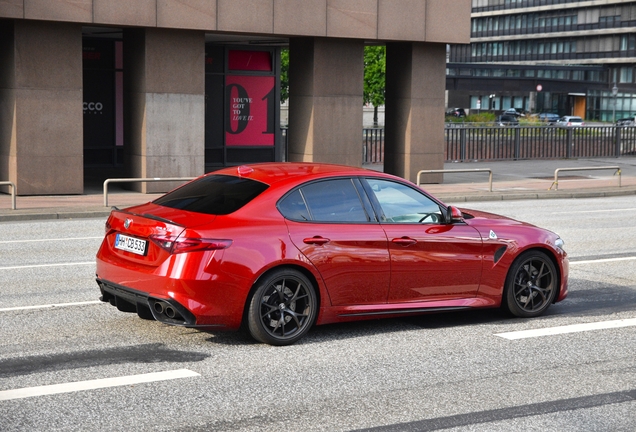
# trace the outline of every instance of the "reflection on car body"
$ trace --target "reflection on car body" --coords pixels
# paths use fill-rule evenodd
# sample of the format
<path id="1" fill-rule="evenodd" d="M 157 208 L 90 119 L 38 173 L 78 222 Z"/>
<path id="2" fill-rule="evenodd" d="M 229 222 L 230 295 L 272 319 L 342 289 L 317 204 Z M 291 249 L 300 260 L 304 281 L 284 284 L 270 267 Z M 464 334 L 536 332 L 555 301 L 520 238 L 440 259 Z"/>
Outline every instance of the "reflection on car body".
<path id="1" fill-rule="evenodd" d="M 519 317 L 532 317 L 542 314 L 552 303 L 563 300 L 567 295 L 568 261 L 560 236 L 535 226 L 488 213 L 448 206 L 406 180 L 383 173 L 343 166 L 305 163 L 268 163 L 222 169 L 201 177 L 149 203 L 111 212 L 106 224 L 106 234 L 97 255 L 96 273 L 103 300 L 124 311 L 168 324 L 203 329 L 247 329 L 256 340 L 275 345 L 292 344 L 304 336 L 313 325 L 459 309 L 500 307 Z M 117 247 L 119 235 L 134 240 L 135 250 Z"/>

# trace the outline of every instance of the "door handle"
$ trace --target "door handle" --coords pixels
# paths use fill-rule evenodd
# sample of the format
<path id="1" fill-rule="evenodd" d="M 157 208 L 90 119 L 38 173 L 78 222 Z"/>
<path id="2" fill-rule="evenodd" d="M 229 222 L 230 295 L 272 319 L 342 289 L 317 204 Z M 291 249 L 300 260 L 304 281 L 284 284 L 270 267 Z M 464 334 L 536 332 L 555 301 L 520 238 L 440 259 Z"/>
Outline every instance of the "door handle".
<path id="1" fill-rule="evenodd" d="M 406 236 L 404 236 L 404 237 L 392 239 L 392 242 L 399 245 L 403 246 L 407 246 L 412 245 L 417 243 L 417 240 L 411 238 Z"/>
<path id="2" fill-rule="evenodd" d="M 310 244 L 321 245 L 328 243 L 330 239 L 319 236 L 315 236 L 311 238 L 306 238 L 302 241 L 306 244 Z"/>

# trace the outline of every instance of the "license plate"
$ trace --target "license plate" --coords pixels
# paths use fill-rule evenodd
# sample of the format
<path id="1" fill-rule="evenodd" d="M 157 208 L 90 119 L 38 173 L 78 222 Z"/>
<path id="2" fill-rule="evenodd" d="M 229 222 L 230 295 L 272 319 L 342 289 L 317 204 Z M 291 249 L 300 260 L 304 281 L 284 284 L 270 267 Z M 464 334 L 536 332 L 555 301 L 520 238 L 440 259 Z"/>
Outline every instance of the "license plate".
<path id="1" fill-rule="evenodd" d="M 139 255 L 146 255 L 148 241 L 139 239 L 121 234 L 117 234 L 115 240 L 115 248 L 133 253 Z"/>

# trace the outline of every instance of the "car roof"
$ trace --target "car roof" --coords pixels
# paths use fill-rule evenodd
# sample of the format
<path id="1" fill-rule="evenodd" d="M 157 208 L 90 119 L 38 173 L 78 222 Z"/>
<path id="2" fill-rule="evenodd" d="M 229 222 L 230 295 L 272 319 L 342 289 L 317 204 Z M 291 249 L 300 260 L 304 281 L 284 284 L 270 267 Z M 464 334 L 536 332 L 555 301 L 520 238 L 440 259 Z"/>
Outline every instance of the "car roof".
<path id="1" fill-rule="evenodd" d="M 388 174 L 362 168 L 333 164 L 316 163 L 294 162 L 274 162 L 266 163 L 250 164 L 225 168 L 210 173 L 207 175 L 228 175 L 251 179 L 265 183 L 269 185 L 292 183 L 301 183 L 309 180 L 337 176 L 375 176 L 387 178 L 397 178 Z"/>

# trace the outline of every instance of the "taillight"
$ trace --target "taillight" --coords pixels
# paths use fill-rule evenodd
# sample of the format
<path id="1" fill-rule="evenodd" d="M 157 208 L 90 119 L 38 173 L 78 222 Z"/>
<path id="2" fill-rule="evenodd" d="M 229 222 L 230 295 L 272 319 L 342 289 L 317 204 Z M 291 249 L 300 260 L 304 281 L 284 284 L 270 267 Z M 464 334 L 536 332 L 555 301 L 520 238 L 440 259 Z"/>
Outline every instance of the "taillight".
<path id="1" fill-rule="evenodd" d="M 227 248 L 232 244 L 232 240 L 222 239 L 189 238 L 159 234 L 149 235 L 150 240 L 168 252 L 173 254 L 198 251 L 211 250 L 218 250 Z"/>
<path id="2" fill-rule="evenodd" d="M 110 223 L 110 217 L 105 223 L 105 235 L 107 235 L 111 232 L 112 228 L 111 224 Z"/>

